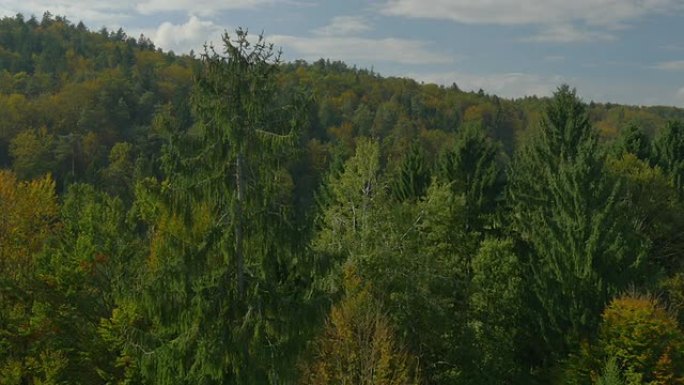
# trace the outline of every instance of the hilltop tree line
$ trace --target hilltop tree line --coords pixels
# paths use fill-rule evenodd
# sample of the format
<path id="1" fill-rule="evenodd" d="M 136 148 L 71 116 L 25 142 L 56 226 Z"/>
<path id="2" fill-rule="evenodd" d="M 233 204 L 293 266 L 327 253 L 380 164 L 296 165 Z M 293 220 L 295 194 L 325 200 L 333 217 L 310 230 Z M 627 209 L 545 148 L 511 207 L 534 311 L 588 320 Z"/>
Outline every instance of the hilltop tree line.
<path id="1" fill-rule="evenodd" d="M 41 20 L 18 15 L 0 22 L 0 384 L 642 384 L 684 384 L 684 110 L 585 103 L 570 86 L 561 85 L 552 97 L 507 100 L 486 94 L 392 78 L 330 61 L 283 63 L 270 44 L 241 30 L 225 35 L 219 47 L 208 47 L 200 56 L 162 52 L 147 37 L 131 38 L 123 31 L 94 31 L 46 13 Z"/>

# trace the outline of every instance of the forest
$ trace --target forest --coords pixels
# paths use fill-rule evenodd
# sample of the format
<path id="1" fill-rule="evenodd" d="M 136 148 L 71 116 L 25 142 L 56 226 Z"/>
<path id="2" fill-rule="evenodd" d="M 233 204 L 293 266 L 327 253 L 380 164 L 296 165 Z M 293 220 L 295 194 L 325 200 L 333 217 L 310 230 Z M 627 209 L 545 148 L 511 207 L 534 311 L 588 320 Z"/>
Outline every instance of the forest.
<path id="1" fill-rule="evenodd" d="M 92 30 L 47 12 L 41 19 L 19 15 L 0 19 L 0 385 L 77 384 L 283 384 L 324 385 L 550 384 L 651 385 L 684 384 L 684 110 L 672 107 L 643 107 L 584 101 L 570 85 L 559 85 L 553 96 L 512 99 L 394 77 L 328 60 L 284 62 L 268 40 L 240 29 L 225 34 L 220 45 L 186 55 L 164 52 L 145 36 L 129 37 L 124 30 Z"/>

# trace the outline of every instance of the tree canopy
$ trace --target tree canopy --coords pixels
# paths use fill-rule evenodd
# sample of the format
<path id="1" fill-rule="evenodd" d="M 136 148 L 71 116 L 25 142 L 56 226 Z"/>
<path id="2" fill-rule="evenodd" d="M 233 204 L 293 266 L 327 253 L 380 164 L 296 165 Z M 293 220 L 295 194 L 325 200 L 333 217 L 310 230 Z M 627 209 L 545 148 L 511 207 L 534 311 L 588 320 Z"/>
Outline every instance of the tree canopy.
<path id="1" fill-rule="evenodd" d="M 684 262 L 684 188 L 684 109 L 658 107 L 634 107 L 582 101 L 569 85 L 561 85 L 551 97 L 509 100 L 484 93 L 390 77 L 329 60 L 283 62 L 271 43 L 242 29 L 223 35 L 220 47 L 209 47 L 201 54 L 179 55 L 157 49 L 147 37 L 131 38 L 122 29 L 94 31 L 48 12 L 40 19 L 20 15 L 0 19 L 0 384 L 429 384 L 678 384 L 684 382 Z"/>

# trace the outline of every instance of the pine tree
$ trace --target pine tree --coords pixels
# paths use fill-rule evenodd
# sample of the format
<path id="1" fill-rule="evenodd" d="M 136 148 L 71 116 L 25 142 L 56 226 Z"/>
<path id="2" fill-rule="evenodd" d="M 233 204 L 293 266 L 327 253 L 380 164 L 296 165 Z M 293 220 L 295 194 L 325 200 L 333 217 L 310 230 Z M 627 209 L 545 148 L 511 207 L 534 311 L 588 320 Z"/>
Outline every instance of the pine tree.
<path id="1" fill-rule="evenodd" d="M 643 131 L 640 127 L 635 124 L 631 124 L 621 131 L 613 146 L 613 150 L 618 156 L 627 153 L 635 155 L 638 159 L 648 161 L 651 156 L 651 145 L 649 137 Z"/>
<path id="2" fill-rule="evenodd" d="M 673 185 L 677 191 L 680 201 L 684 201 L 684 123 L 677 121 L 671 121 L 654 141 L 653 150 L 656 162 L 669 176 Z"/>
<path id="3" fill-rule="evenodd" d="M 141 187 L 137 204 L 151 226 L 151 247 L 140 309 L 149 323 L 148 330 L 140 345 L 140 364 L 147 382 L 159 384 L 257 384 L 281 381 L 293 372 L 290 364 L 296 355 L 296 346 L 302 342 L 298 336 L 306 311 L 301 307 L 308 280 L 300 240 L 292 220 L 292 180 L 286 167 L 294 152 L 298 127 L 302 125 L 300 99 L 284 105 L 275 82 L 278 58 L 261 37 L 251 44 L 245 31 L 238 30 L 234 41 L 226 34 L 223 38 L 225 57 L 211 49 L 205 53 L 192 102 L 197 123 L 194 133 L 183 133 L 168 115 L 160 117 L 159 125 L 166 128 L 170 139 L 165 147 L 164 166 L 167 176 L 160 184 L 150 179 Z"/>
<path id="4" fill-rule="evenodd" d="M 69 188 L 62 204 L 60 242 L 49 247 L 44 258 L 44 274 L 54 281 L 49 299 L 50 314 L 60 333 L 52 340 L 66 355 L 69 364 L 65 368 L 69 382 L 93 384 L 111 382 L 122 379 L 123 375 L 117 368 L 117 357 L 121 354 L 120 345 L 112 345 L 102 336 L 100 323 L 110 317 L 120 305 L 135 283 L 135 274 L 141 267 L 141 244 L 127 224 L 124 206 L 120 199 L 98 191 L 93 186 L 82 184 L 73 184 Z"/>
<path id="5" fill-rule="evenodd" d="M 7 384 L 57 383 L 66 379 L 67 358 L 60 348 L 59 320 L 55 319 L 55 309 L 51 306 L 50 297 L 54 284 L 41 265 L 41 253 L 47 244 L 58 232 L 58 207 L 54 180 L 49 176 L 26 182 L 19 182 L 13 173 L 0 169 L 0 383 Z"/>
<path id="6" fill-rule="evenodd" d="M 624 383 L 617 362 L 615 358 L 611 358 L 606 362 L 604 370 L 601 376 L 596 380 L 595 385 L 623 385 Z"/>
<path id="7" fill-rule="evenodd" d="M 633 236 L 633 230 L 625 220 L 618 202 L 618 185 L 606 175 L 596 136 L 588 120 L 584 105 L 568 86 L 561 86 L 548 103 L 541 125 L 528 142 L 516 153 L 510 173 L 509 201 L 512 209 L 512 227 L 529 248 L 528 277 L 535 299 L 539 322 L 537 326 L 547 351 L 562 355 L 582 338 L 590 336 L 595 333 L 601 311 L 610 298 L 632 282 L 639 271 L 644 251 L 643 245 Z"/>
<path id="8" fill-rule="evenodd" d="M 424 196 L 430 183 L 431 177 L 431 171 L 429 166 L 426 161 L 424 151 L 418 141 L 414 141 L 399 168 L 398 174 L 395 178 L 392 188 L 393 195 L 400 201 L 411 200 L 416 200 Z"/>
<path id="9" fill-rule="evenodd" d="M 499 159 L 500 145 L 492 140 L 480 125 L 465 125 L 458 134 L 455 147 L 443 155 L 440 161 L 440 178 L 443 182 L 451 184 L 452 189 L 455 194 L 464 196 L 466 209 L 466 231 L 482 231 L 485 225 L 492 222 L 491 216 L 495 212 L 502 189 L 502 170 Z"/>

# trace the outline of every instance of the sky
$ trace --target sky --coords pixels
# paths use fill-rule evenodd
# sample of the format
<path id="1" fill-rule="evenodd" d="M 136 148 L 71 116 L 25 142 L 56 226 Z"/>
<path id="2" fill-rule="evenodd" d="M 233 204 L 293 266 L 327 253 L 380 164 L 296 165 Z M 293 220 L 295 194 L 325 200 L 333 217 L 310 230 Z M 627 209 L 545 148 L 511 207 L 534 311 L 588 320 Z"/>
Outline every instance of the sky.
<path id="1" fill-rule="evenodd" d="M 243 27 L 256 34 L 263 33 L 266 39 L 282 49 L 284 60 L 304 59 L 311 62 L 323 58 L 338 60 L 388 76 L 410 77 L 422 82 L 449 85 L 456 83 L 462 90 L 479 90 L 509 98 L 537 95 L 548 96 L 563 82 L 575 87 L 585 101 L 609 102 L 636 105 L 663 105 L 684 107 L 684 0 L 317 0 L 101 0 L 83 1 L 61 0 L 0 0 L 0 16 L 12 16 L 19 13 L 41 17 L 46 10 L 76 23 L 82 21 L 93 30 L 123 28 L 129 36 L 138 37 L 141 33 L 150 38 L 158 47 L 178 53 L 200 52 L 205 42 L 220 44 L 221 34 Z"/>

